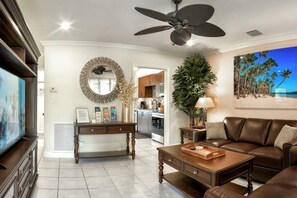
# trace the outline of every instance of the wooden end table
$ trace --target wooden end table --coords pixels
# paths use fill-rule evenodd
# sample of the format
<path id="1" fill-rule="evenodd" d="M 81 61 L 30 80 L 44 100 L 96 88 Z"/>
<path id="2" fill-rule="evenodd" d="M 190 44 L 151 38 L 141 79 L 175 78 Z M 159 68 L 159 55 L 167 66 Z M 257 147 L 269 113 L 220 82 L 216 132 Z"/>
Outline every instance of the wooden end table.
<path id="1" fill-rule="evenodd" d="M 216 186 L 223 186 L 229 189 L 243 194 L 252 192 L 253 188 L 252 183 L 252 163 L 255 156 L 230 151 L 226 151 L 225 155 L 214 159 L 208 160 L 201 159 L 182 152 L 181 151 L 181 145 L 176 145 L 157 148 L 159 153 L 159 182 L 162 183 L 164 178 L 169 183 L 173 185 L 191 197 L 202 197 L 207 189 Z M 248 183 L 247 188 L 230 182 L 231 181 L 243 175 L 247 173 L 247 179 Z M 178 170 L 179 171 L 163 175 L 164 163 L 169 165 Z"/>
<path id="2" fill-rule="evenodd" d="M 184 127 L 180 128 L 180 134 L 181 140 L 181 144 L 184 144 L 184 138 L 187 138 L 191 140 L 193 139 L 193 135 L 194 131 L 205 132 L 206 130 L 205 128 L 199 129 L 195 129 L 191 127 Z"/>

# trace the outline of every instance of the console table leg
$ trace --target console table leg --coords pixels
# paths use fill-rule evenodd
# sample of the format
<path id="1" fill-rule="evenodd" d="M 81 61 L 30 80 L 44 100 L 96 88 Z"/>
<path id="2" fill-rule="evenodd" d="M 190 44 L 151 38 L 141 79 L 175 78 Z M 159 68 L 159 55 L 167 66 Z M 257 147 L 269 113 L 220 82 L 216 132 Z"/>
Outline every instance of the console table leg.
<path id="1" fill-rule="evenodd" d="M 79 143 L 79 139 L 78 135 L 74 135 L 74 152 L 75 162 L 77 165 L 79 158 L 78 153 Z"/>
<path id="2" fill-rule="evenodd" d="M 159 161 L 159 183 L 162 183 L 163 181 L 164 173 L 163 175 L 164 163 L 161 161 Z"/>
<path id="3" fill-rule="evenodd" d="M 132 158 L 134 161 L 135 157 L 135 132 L 136 131 L 132 132 Z"/>
<path id="4" fill-rule="evenodd" d="M 130 133 L 127 133 L 126 136 L 126 140 L 127 144 L 126 149 L 127 154 L 129 154 L 129 150 L 130 150 L 129 146 L 130 142 Z"/>

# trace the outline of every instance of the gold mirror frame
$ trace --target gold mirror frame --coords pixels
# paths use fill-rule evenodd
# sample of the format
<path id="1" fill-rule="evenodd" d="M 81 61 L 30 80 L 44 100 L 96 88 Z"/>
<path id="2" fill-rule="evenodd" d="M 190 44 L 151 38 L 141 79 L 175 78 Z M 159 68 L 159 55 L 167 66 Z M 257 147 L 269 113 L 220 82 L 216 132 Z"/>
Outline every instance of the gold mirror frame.
<path id="1" fill-rule="evenodd" d="M 124 78 L 124 74 L 121 68 L 116 62 L 109 58 L 105 57 L 97 57 L 93 59 L 92 59 L 86 63 L 82 70 L 80 74 L 80 86 L 82 90 L 82 91 L 87 98 L 94 102 L 101 103 L 107 103 L 112 101 L 116 99 L 118 94 L 118 92 L 116 88 L 119 82 L 120 82 L 125 79 Z M 98 94 L 93 91 L 90 87 L 88 81 L 88 79 L 89 75 L 94 68 L 99 65 L 105 65 L 109 67 L 115 75 L 116 77 L 116 86 L 110 93 L 103 95 Z"/>

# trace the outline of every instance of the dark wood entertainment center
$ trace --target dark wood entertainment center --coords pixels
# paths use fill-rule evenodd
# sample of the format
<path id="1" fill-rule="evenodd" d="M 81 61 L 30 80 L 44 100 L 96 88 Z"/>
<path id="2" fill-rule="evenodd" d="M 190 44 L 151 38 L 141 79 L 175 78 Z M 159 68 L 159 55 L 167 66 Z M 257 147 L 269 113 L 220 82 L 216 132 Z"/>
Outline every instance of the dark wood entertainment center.
<path id="1" fill-rule="evenodd" d="M 29 197 L 38 175 L 37 172 L 37 110 L 37 76 L 38 58 L 40 55 L 38 48 L 29 30 L 17 3 L 16 0 L 0 0 L 0 65 L 6 70 L 24 79 L 26 83 L 25 96 L 25 137 L 21 139 L 0 156 L 0 164 L 2 165 L 0 169 L 0 197 L 12 197 L 16 198 L 21 197 Z"/>

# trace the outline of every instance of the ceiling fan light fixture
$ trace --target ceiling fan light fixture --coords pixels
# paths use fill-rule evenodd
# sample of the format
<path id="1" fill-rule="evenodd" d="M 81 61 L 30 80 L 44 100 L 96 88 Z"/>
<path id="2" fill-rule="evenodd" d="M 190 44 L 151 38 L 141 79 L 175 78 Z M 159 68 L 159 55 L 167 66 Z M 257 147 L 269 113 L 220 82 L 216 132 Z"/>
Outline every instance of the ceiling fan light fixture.
<path id="1" fill-rule="evenodd" d="M 180 33 L 177 31 L 173 31 L 170 36 L 171 41 L 175 44 L 181 46 L 185 45 L 191 38 L 191 33 L 189 32 L 185 29 L 182 29 L 184 30 Z"/>

